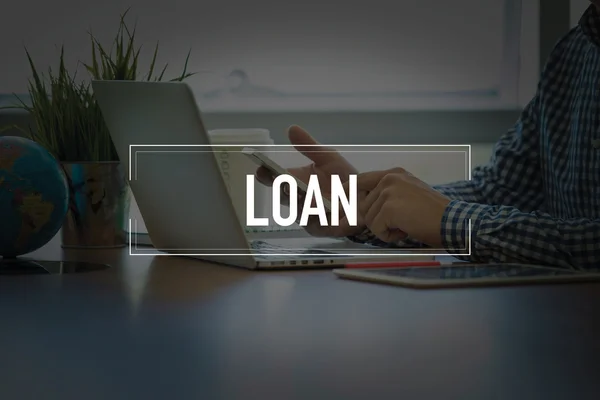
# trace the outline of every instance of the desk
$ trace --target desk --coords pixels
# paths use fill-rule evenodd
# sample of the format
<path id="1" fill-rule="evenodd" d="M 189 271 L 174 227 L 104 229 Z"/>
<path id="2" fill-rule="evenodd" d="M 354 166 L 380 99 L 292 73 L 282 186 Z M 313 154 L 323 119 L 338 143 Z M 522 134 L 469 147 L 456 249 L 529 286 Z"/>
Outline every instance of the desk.
<path id="1" fill-rule="evenodd" d="M 591 284 L 554 286 L 420 291 L 336 279 L 329 271 L 253 272 L 182 258 L 160 257 L 129 257 L 126 250 L 61 252 L 57 239 L 33 255 L 45 259 L 68 259 L 113 263 L 111 270 L 78 275 L 1 277 L 0 282 L 0 344 L 0 399 L 88 400 L 145 399 L 202 400 L 275 399 L 279 400 L 430 399 L 449 400 L 528 399 L 597 399 L 600 386 L 597 379 L 600 368 L 600 286 Z"/>

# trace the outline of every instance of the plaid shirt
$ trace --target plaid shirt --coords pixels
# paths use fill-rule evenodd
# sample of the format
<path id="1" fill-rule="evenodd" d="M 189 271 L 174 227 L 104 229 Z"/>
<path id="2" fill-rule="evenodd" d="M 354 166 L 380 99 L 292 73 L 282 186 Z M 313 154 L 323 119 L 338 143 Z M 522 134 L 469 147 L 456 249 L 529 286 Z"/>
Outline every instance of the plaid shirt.
<path id="1" fill-rule="evenodd" d="M 488 164 L 474 169 L 471 181 L 462 181 L 434 187 L 452 199 L 446 210 L 442 221 L 441 234 L 445 249 L 451 253 L 459 253 L 458 249 L 468 248 L 468 219 L 471 219 L 471 255 L 457 257 L 474 262 L 516 262 L 548 265 L 573 269 L 596 269 L 600 260 L 600 15 L 592 4 L 582 16 L 578 25 L 557 43 L 544 68 L 535 96 L 525 108 L 515 126 L 499 139 Z M 367 233 L 351 240 L 379 245 L 387 245 Z"/>

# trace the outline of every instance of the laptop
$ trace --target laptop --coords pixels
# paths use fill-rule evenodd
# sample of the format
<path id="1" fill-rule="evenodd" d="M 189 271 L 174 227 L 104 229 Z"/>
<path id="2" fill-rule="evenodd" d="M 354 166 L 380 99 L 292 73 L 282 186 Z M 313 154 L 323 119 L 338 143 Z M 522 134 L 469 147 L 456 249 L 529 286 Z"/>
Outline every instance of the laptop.
<path id="1" fill-rule="evenodd" d="M 424 254 L 423 249 L 385 249 L 354 243 L 346 239 L 312 237 L 256 239 L 249 236 L 236 213 L 218 165 L 193 92 L 187 84 L 182 82 L 93 81 L 92 86 L 120 160 L 128 175 L 130 187 L 144 221 L 153 248 L 139 249 L 136 243 L 130 244 L 133 254 L 179 255 L 251 269 L 339 267 L 351 262 L 388 259 L 395 254 L 405 260 L 434 258 Z"/>

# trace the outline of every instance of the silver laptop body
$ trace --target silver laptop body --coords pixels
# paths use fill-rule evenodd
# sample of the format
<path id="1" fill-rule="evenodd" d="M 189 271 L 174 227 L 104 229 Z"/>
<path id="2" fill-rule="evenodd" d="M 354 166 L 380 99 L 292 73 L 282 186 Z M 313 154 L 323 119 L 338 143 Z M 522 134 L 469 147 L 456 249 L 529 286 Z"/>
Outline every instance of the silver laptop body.
<path id="1" fill-rule="evenodd" d="M 248 236 L 238 218 L 217 163 L 193 93 L 187 84 L 178 82 L 106 81 L 93 81 L 92 86 L 120 160 L 130 177 L 130 186 L 141 213 L 154 249 L 134 249 L 136 254 L 148 252 L 158 255 L 177 254 L 252 269 L 260 268 L 335 267 L 351 262 L 390 259 L 390 250 L 383 250 L 335 239 L 299 238 L 254 240 Z M 411 259 L 433 259 L 416 253 Z M 395 251 L 406 259 L 409 251 Z"/>

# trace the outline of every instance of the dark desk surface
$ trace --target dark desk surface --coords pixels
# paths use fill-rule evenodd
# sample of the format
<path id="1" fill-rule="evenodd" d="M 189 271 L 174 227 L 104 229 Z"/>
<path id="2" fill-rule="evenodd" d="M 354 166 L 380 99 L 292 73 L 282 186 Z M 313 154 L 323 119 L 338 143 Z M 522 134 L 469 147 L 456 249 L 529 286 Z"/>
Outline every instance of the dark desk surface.
<path id="1" fill-rule="evenodd" d="M 126 250 L 62 252 L 57 240 L 33 255 L 46 259 L 90 260 L 111 263 L 116 267 L 106 271 L 75 275 L 0 277 L 0 400 L 43 399 L 113 400 L 118 399 L 229 400 L 246 399 L 309 400 L 400 399 L 481 400 L 504 399 L 597 399 L 600 388 L 600 286 L 588 284 L 550 286 L 424 291 L 339 280 L 329 271 L 281 272 L 253 272 L 181 258 L 128 256 Z"/>

